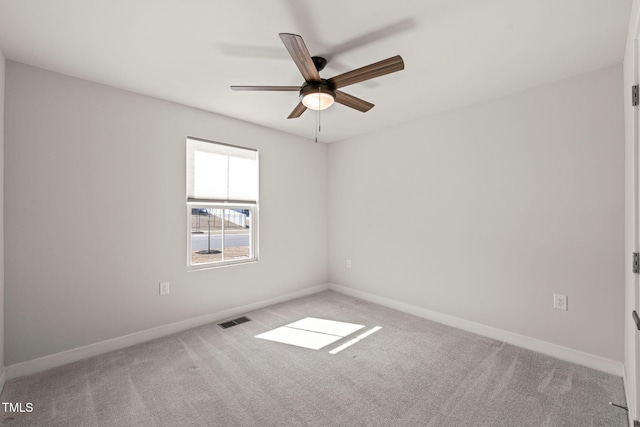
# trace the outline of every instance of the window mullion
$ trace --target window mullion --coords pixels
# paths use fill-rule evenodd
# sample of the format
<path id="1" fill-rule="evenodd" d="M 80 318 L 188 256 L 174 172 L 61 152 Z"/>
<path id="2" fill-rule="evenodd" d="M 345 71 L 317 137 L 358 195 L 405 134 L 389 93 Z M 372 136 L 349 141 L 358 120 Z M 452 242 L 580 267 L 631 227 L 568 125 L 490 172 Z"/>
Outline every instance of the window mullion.
<path id="1" fill-rule="evenodd" d="M 225 225 L 226 209 L 222 209 L 222 214 L 221 235 L 221 257 L 223 263 L 225 260 Z"/>

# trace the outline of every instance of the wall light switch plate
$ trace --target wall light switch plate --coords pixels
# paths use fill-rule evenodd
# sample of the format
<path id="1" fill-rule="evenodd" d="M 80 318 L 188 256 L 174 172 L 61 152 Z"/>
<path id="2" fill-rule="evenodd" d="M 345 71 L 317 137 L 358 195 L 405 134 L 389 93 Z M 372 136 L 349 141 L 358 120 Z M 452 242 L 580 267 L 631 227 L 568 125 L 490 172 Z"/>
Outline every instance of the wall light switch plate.
<path id="1" fill-rule="evenodd" d="M 568 298 L 566 295 L 554 294 L 554 306 L 552 306 L 556 309 L 563 310 L 565 311 L 568 310 Z"/>
<path id="2" fill-rule="evenodd" d="M 352 263 L 350 259 L 347 259 L 346 262 L 346 268 L 350 268 L 352 267 Z"/>
<path id="3" fill-rule="evenodd" d="M 170 293 L 170 283 L 168 282 L 161 282 L 159 285 L 159 293 L 162 297 L 162 295 L 166 295 Z"/>

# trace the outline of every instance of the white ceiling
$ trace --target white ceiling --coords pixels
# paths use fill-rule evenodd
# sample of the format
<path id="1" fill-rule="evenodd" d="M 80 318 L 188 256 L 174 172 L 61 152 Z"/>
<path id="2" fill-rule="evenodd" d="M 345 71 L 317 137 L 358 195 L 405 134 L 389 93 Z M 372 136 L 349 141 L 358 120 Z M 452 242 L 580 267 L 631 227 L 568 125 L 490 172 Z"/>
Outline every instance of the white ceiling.
<path id="1" fill-rule="evenodd" d="M 0 0 L 0 48 L 8 59 L 77 77 L 203 109 L 311 139 L 315 137 L 316 112 L 307 111 L 298 119 L 286 119 L 298 102 L 297 92 L 233 92 L 229 85 L 299 85 L 304 81 L 277 34 L 283 32 L 301 34 L 311 54 L 325 57 L 330 61 L 320 76 L 327 78 L 399 54 L 405 60 L 405 70 L 346 87 L 342 90 L 377 105 L 365 114 L 338 104 L 322 112 L 320 141 L 332 142 L 429 115 L 617 64 L 622 62 L 632 0 L 330 0 L 314 1 L 292 0 L 54 0 Z"/>

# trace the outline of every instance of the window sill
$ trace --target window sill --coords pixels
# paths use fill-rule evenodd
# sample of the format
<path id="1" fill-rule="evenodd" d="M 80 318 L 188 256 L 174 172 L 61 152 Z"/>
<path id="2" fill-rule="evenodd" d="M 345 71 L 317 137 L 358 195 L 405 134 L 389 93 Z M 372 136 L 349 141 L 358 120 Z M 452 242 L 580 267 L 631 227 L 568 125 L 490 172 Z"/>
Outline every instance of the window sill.
<path id="1" fill-rule="evenodd" d="M 239 261 L 232 261 L 221 263 L 215 263 L 188 265 L 187 268 L 187 272 L 191 272 L 216 269 L 235 266 L 250 264 L 254 264 L 258 262 L 258 259 L 254 258 L 254 259 L 243 260 Z"/>

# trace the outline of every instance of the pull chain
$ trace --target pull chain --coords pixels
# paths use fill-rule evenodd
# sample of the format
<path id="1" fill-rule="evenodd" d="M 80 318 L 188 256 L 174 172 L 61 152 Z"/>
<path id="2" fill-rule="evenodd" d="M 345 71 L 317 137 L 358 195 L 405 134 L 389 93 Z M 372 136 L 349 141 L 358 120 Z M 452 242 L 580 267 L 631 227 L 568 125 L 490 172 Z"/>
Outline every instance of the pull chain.
<path id="1" fill-rule="evenodd" d="M 311 108 L 316 110 L 315 119 L 316 123 L 315 124 L 315 141 L 317 144 L 318 140 L 318 133 L 321 132 L 321 116 L 320 112 L 321 102 L 321 94 L 322 94 L 320 86 L 318 88 L 318 92 L 317 107 L 313 108 Z"/>
<path id="2" fill-rule="evenodd" d="M 317 144 L 318 140 L 318 133 L 321 132 L 321 131 L 320 109 L 316 110 L 316 130 L 315 141 Z M 319 86 L 318 88 L 318 105 L 320 105 L 320 96 L 321 92 Z"/>

